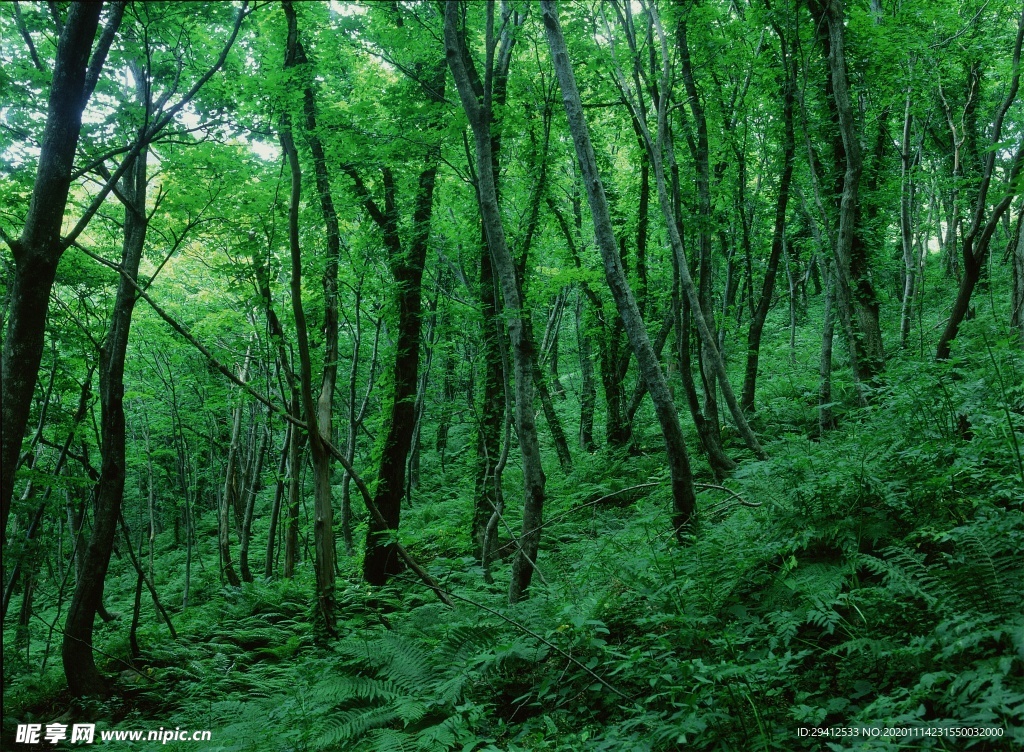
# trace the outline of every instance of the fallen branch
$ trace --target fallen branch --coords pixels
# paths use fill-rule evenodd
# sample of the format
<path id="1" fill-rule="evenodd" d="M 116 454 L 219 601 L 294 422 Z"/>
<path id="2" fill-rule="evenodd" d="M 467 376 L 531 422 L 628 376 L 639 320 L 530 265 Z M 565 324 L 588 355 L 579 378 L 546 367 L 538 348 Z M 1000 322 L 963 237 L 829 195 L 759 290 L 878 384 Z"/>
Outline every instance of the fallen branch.
<path id="1" fill-rule="evenodd" d="M 748 502 L 735 492 L 723 486 L 713 484 L 695 483 L 695 487 L 702 490 L 716 490 L 725 492 L 729 494 L 744 506 L 752 508 L 761 507 L 763 502 Z M 726 502 L 721 502 L 713 506 L 717 506 Z"/>

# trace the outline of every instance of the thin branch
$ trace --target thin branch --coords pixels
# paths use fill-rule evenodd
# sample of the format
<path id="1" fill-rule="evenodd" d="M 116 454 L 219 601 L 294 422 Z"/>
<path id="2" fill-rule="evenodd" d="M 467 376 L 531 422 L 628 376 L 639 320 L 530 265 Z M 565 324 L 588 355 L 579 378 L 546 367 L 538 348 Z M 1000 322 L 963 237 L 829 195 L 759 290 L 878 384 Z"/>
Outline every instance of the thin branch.
<path id="1" fill-rule="evenodd" d="M 26 44 L 35 67 L 42 72 L 45 70 L 39 59 L 36 49 L 22 16 L 19 3 L 15 0 L 13 5 L 16 22 L 18 29 Z"/>
<path id="2" fill-rule="evenodd" d="M 168 324 L 206 357 L 209 363 L 232 382 L 289 423 L 308 432 L 308 426 L 303 422 L 237 377 L 232 371 L 223 364 L 178 321 L 158 305 L 122 267 L 107 260 L 76 243 L 75 247 L 105 266 L 118 272 L 135 288 L 137 292 Z M 376 522 L 386 526 L 386 521 L 374 502 L 367 485 L 344 454 L 330 442 L 320 437 L 325 447 L 352 477 L 369 512 Z M 445 605 L 453 605 L 439 585 L 399 542 L 395 541 L 396 549 L 402 559 L 438 597 Z"/>

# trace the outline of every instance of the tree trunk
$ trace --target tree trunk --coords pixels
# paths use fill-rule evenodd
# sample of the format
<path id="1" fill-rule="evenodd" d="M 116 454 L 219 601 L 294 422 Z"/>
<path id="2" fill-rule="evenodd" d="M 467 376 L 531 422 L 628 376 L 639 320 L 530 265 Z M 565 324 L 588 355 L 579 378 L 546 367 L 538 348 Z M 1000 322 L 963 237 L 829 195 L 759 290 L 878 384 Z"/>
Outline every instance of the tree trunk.
<path id="1" fill-rule="evenodd" d="M 299 374 L 302 409 L 314 468 L 314 499 L 330 500 L 330 458 L 318 425 L 318 414 L 312 393 L 312 369 L 307 325 L 302 300 L 302 257 L 299 239 L 299 208 L 301 197 L 301 169 L 291 132 L 290 119 L 286 113 L 279 135 L 280 142 L 289 164 L 291 176 L 291 189 L 289 207 L 289 244 L 291 259 L 291 293 L 300 363 Z M 330 523 L 330 508 L 315 508 L 317 624 L 329 636 L 335 636 L 334 615 L 334 549 Z M 298 476 L 300 471 L 297 460 L 292 467 L 295 496 L 289 499 L 294 503 L 295 524 L 297 528 L 298 504 Z M 287 554 L 286 550 L 285 577 L 291 576 Z M 297 539 L 290 549 L 293 557 L 297 546 Z"/>
<path id="2" fill-rule="evenodd" d="M 302 491 L 302 453 L 304 433 L 293 428 L 289 445 L 288 473 L 287 522 L 285 533 L 285 547 L 283 573 L 284 578 L 293 578 L 295 566 L 298 559 L 299 539 L 298 529 L 299 525 L 299 510 Z M 301 414 L 300 396 L 293 396 L 291 410 L 292 414 Z"/>
<path id="3" fill-rule="evenodd" d="M 750 427 L 730 384 L 723 359 L 718 349 L 716 340 L 703 314 L 699 293 L 688 268 L 679 225 L 668 190 L 665 166 L 662 155 L 664 149 L 671 171 L 675 171 L 675 155 L 668 120 L 668 104 L 670 97 L 670 72 L 667 40 L 656 13 L 651 16 L 656 29 L 662 52 L 662 77 L 659 85 L 660 95 L 658 102 L 658 128 L 656 138 L 652 138 L 646 123 L 640 120 L 645 143 L 654 172 L 659 201 L 668 231 L 670 245 L 677 260 L 682 288 L 690 307 L 692 317 L 702 344 L 704 358 L 710 361 L 720 385 L 722 394 L 739 433 L 750 450 L 761 460 L 767 457 Z"/>
<path id="4" fill-rule="evenodd" d="M 834 139 L 833 150 L 836 164 L 843 174 L 836 193 L 839 211 L 838 232 L 834 249 L 836 264 L 835 291 L 840 313 L 850 346 L 850 361 L 855 381 L 859 383 L 873 377 L 882 367 L 884 356 L 878 317 L 877 301 L 870 281 L 866 246 L 858 229 L 860 190 L 863 162 L 859 131 L 850 97 L 845 52 L 844 9 L 843 0 L 809 0 L 808 6 L 819 28 L 819 38 L 827 58 L 830 74 L 826 87 L 826 100 L 831 108 L 838 138 Z"/>
<path id="5" fill-rule="evenodd" d="M 529 325 L 517 283 L 516 266 L 507 243 L 498 202 L 492 150 L 492 130 L 491 91 L 482 91 L 458 23 L 462 3 L 451 2 L 445 6 L 445 36 L 447 59 L 473 133 L 478 184 L 477 192 L 490 254 L 509 316 L 507 323 L 511 344 L 515 386 L 516 426 L 521 450 L 524 484 L 523 532 L 520 539 L 520 549 L 513 563 L 509 598 L 514 604 L 525 595 L 531 581 L 539 546 L 545 483 L 533 406 L 533 383 L 534 357 L 525 328 Z M 493 31 L 493 5 L 488 5 L 489 31 Z M 493 83 L 492 77 L 488 74 L 487 81 Z"/>
<path id="6" fill-rule="evenodd" d="M 420 173 L 414 213 L 414 234 L 407 251 L 403 248 L 398 233 L 398 217 L 394 182 L 389 169 L 384 170 L 385 212 L 369 207 L 373 199 L 365 198 L 368 210 L 378 221 L 384 233 L 391 271 L 395 281 L 395 303 L 398 310 L 398 324 L 392 382 L 393 390 L 374 503 L 386 522 L 386 528 L 372 518 L 369 522 L 363 566 L 363 578 L 372 585 L 384 585 L 390 576 L 401 572 L 405 568 L 390 536 L 399 528 L 401 504 L 405 489 L 406 464 L 411 447 L 416 420 L 416 400 L 419 377 L 419 351 L 422 322 L 421 284 L 429 238 L 438 149 L 433 148 L 427 159 L 428 166 Z M 438 66 L 441 76 L 432 82 L 443 91 L 443 67 Z"/>
<path id="7" fill-rule="evenodd" d="M 689 460 L 676 410 L 658 359 L 652 347 L 619 257 L 606 198 L 584 115 L 581 100 L 558 19 L 557 8 L 553 0 L 542 0 L 541 5 L 544 25 L 553 63 L 563 96 L 563 100 L 594 223 L 595 235 L 603 259 L 606 278 L 647 388 L 651 396 L 664 437 L 671 476 L 673 504 L 673 526 L 681 539 L 695 512 L 695 494 Z"/>
<path id="8" fill-rule="evenodd" d="M 1011 326 L 1017 330 L 1023 346 L 1024 344 L 1024 208 L 1022 208 L 1018 215 L 1016 227 L 1016 241 L 1012 246 L 1012 279 L 1011 304 Z"/>
<path id="9" fill-rule="evenodd" d="M 354 181 L 356 192 L 370 216 L 382 231 L 390 269 L 395 281 L 395 302 L 398 320 L 390 412 L 383 446 L 374 503 L 383 517 L 383 525 L 373 517 L 369 520 L 363 566 L 363 578 L 372 585 L 384 585 L 389 577 L 402 571 L 404 564 L 391 537 L 399 529 L 402 498 L 405 494 L 407 465 L 417 425 L 417 399 L 420 370 L 420 343 L 422 328 L 422 279 L 428 246 L 433 206 L 433 197 L 440 147 L 436 144 L 428 147 L 423 170 L 419 173 L 413 220 L 412 236 L 406 249 L 399 233 L 399 216 L 395 179 L 389 167 L 383 169 L 384 209 L 380 208 L 363 183 L 355 167 L 345 164 L 343 168 Z M 434 104 L 444 100 L 444 63 L 434 65 L 432 79 L 422 88 Z"/>
<path id="10" fill-rule="evenodd" d="M 688 106 L 696 127 L 696 140 L 688 139 L 695 165 L 698 206 L 697 236 L 698 240 L 698 296 L 700 311 L 711 335 L 710 341 L 702 339 L 698 360 L 705 399 L 704 410 L 706 418 L 704 431 L 721 452 L 721 432 L 717 396 L 717 373 L 715 365 L 716 353 L 721 353 L 715 322 L 712 283 L 712 231 L 715 221 L 712 211 L 710 180 L 709 143 L 706 119 L 693 77 L 688 46 L 686 19 L 681 17 L 677 26 L 677 43 Z M 679 216 L 681 205 L 677 200 L 674 216 Z M 677 174 L 673 170 L 673 181 Z"/>
<path id="11" fill-rule="evenodd" d="M 679 291 L 680 283 L 677 260 L 673 259 L 674 270 L 673 293 L 672 303 L 677 321 L 676 330 L 676 351 L 680 375 L 688 405 L 698 436 L 712 472 L 720 482 L 736 468 L 736 464 L 724 451 L 721 445 L 719 430 L 710 430 L 709 421 L 702 408 L 694 381 L 691 352 L 691 335 L 692 323 L 691 310 L 687 301 L 683 299 Z"/>
<path id="12" fill-rule="evenodd" d="M 1024 40 L 1024 9 L 1019 20 L 1013 56 L 1013 73 L 1007 94 L 997 110 L 992 127 L 991 143 L 984 160 L 974 203 L 970 227 L 962 239 L 963 277 L 947 323 L 938 343 L 936 359 L 941 361 L 950 358 L 951 344 L 958 334 L 960 325 L 968 313 L 972 293 L 979 279 L 987 257 L 991 238 L 1003 214 L 1009 209 L 1014 197 L 1013 192 L 1008 192 L 992 209 L 985 220 L 988 207 L 988 193 L 994 173 L 996 153 L 1000 142 L 1004 117 L 1017 96 L 1020 81 L 1022 44 Z M 1024 165 L 1024 145 L 1019 145 L 1008 170 L 1006 184 L 1012 186 L 1017 183 Z"/>
<path id="13" fill-rule="evenodd" d="M 293 305 L 298 331 L 298 318 L 302 318 L 300 354 L 305 353 L 305 360 L 302 365 L 303 401 L 314 471 L 314 539 L 318 626 L 330 637 L 336 636 L 335 619 L 335 555 L 331 477 L 332 458 L 324 443 L 332 439 L 332 407 L 337 375 L 338 351 L 338 261 L 340 253 L 340 233 L 331 195 L 325 154 L 317 132 L 312 76 L 303 46 L 298 37 L 297 19 L 291 0 L 282 1 L 288 29 L 284 70 L 296 69 L 302 86 L 305 136 L 313 156 L 315 181 L 321 210 L 326 227 L 327 257 L 322 279 L 325 313 L 323 327 L 325 341 L 321 390 L 314 406 L 312 392 L 312 369 L 309 357 L 309 346 L 301 300 L 301 264 L 298 236 L 298 204 L 301 175 L 289 123 L 282 132 L 289 144 L 281 144 L 291 163 L 294 227 L 290 227 L 293 271 Z"/>
<path id="14" fill-rule="evenodd" d="M 505 335 L 498 328 L 498 305 L 489 250 L 484 236 L 481 248 L 478 292 L 481 303 L 481 346 L 483 357 L 482 397 L 479 407 L 476 443 L 474 509 L 471 533 L 476 554 L 482 562 L 492 557 L 493 551 L 484 551 L 486 527 L 497 506 L 497 483 L 496 472 L 500 448 L 500 434 L 504 409 L 510 398 L 505 394 L 500 344 L 498 338 Z M 495 540 L 492 536 L 490 543 L 493 549 Z"/>
<path id="15" fill-rule="evenodd" d="M 146 212 L 147 171 L 147 149 L 142 149 L 121 180 L 121 193 L 125 202 L 124 235 L 121 265 L 122 272 L 107 334 L 100 355 L 101 463 L 92 533 L 87 548 L 82 571 L 69 607 L 62 647 L 62 658 L 69 689 L 73 696 L 104 694 L 108 687 L 95 665 L 92 647 L 93 624 L 96 613 L 101 609 L 103 586 L 111 555 L 124 493 L 126 462 L 126 433 L 124 403 L 124 372 L 132 315 L 137 298 L 134 281 L 137 277 L 148 224 Z M 136 69 L 137 96 L 147 104 L 148 90 Z"/>
<path id="16" fill-rule="evenodd" d="M 593 431 L 596 396 L 596 389 L 593 364 L 593 350 L 592 339 L 584 313 L 583 295 L 578 293 L 576 309 L 576 328 L 580 368 L 581 373 L 579 439 L 581 448 L 588 453 L 593 453 L 597 448 L 594 440 Z"/>
<path id="17" fill-rule="evenodd" d="M 269 424 L 263 428 L 260 444 L 256 455 L 254 468 L 248 476 L 239 550 L 239 568 L 242 581 L 252 583 L 253 579 L 249 565 L 248 557 L 251 541 L 251 530 L 256 501 L 261 484 L 262 470 L 268 446 L 270 431 Z M 268 423 L 270 417 L 268 413 Z"/>
<path id="18" fill-rule="evenodd" d="M 795 40 L 789 44 L 783 35 L 780 27 L 776 26 L 776 32 L 780 39 L 781 59 L 784 75 L 782 84 L 783 140 L 783 161 L 776 203 L 775 222 L 770 253 L 761 292 L 761 296 L 754 310 L 748 327 L 746 368 L 741 400 L 741 407 L 748 412 L 754 411 L 761 340 L 764 326 L 771 305 L 778 268 L 785 244 L 786 216 L 795 152 L 794 117 L 797 65 Z"/>
<path id="19" fill-rule="evenodd" d="M 99 2 L 72 4 L 59 36 L 48 103 L 48 111 L 33 190 L 21 236 L 16 240 L 4 237 L 12 251 L 14 265 L 0 367 L 0 420 L 3 428 L 0 440 L 0 540 L 6 540 L 16 470 L 30 411 L 44 344 L 45 324 L 50 294 L 60 258 L 65 248 L 60 236 L 80 131 L 82 114 L 88 97 L 87 76 L 89 57 L 102 8 Z M 92 64 L 102 65 L 104 55 Z"/>
<path id="20" fill-rule="evenodd" d="M 233 567 L 230 549 L 230 508 L 236 504 L 235 498 L 239 493 L 237 482 L 237 469 L 242 420 L 242 405 L 240 401 L 232 411 L 232 426 L 224 474 L 225 479 L 218 507 L 218 547 L 222 573 L 231 587 L 239 587 L 241 582 Z M 239 372 L 238 380 L 244 384 L 247 380 L 251 357 L 251 343 L 249 344 Z M 243 398 L 241 390 L 238 395 L 239 401 Z M 240 524 L 239 516 L 236 508 L 236 519 Z"/>
<path id="21" fill-rule="evenodd" d="M 826 275 L 824 303 L 823 301 L 824 314 L 819 372 L 819 437 L 823 437 L 828 432 L 835 429 L 835 422 L 832 411 L 832 355 L 834 336 L 834 316 L 836 277 L 834 271 L 830 270 L 830 264 L 826 263 L 825 268 Z"/>
<path id="22" fill-rule="evenodd" d="M 901 299 L 900 334 L 900 349 L 906 348 L 910 331 L 913 302 L 916 289 L 916 279 L 917 263 L 913 240 L 913 224 L 912 217 L 915 198 L 915 185 L 912 173 L 914 162 L 910 149 L 910 139 L 912 122 L 911 101 L 911 93 L 908 89 L 905 99 L 905 112 L 901 148 L 900 238 L 904 265 L 903 274 L 903 286 Z"/>
<path id="23" fill-rule="evenodd" d="M 278 468 L 274 501 L 273 501 L 266 548 L 264 570 L 264 577 L 268 579 L 273 577 L 275 553 L 279 526 L 281 521 L 281 511 L 285 495 L 287 462 L 292 433 L 294 429 L 292 423 L 287 423 L 286 428 L 284 443 Z"/>

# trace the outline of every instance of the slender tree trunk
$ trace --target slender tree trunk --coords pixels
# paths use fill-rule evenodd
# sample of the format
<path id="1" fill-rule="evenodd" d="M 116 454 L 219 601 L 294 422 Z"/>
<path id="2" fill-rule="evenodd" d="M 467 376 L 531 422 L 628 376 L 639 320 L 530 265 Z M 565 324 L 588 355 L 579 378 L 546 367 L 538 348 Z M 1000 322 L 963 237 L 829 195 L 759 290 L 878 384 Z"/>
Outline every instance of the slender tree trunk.
<path id="1" fill-rule="evenodd" d="M 1021 344 L 1024 344 L 1024 207 L 1021 208 L 1016 225 L 1016 242 L 1012 246 L 1012 279 L 1011 304 L 1011 326 L 1017 330 L 1021 340 Z"/>
<path id="2" fill-rule="evenodd" d="M 303 441 L 303 433 L 293 429 L 289 446 L 288 472 L 287 523 L 285 534 L 285 547 L 283 574 L 285 578 L 292 578 L 299 553 L 299 510 L 302 491 L 302 473 L 301 469 Z M 292 402 L 292 415 L 300 410 L 300 397 L 294 394 Z"/>
<path id="3" fill-rule="evenodd" d="M 77 408 L 72 421 L 71 428 L 61 448 L 54 465 L 53 475 L 58 476 L 63 472 L 77 429 L 87 415 L 91 393 L 93 371 L 91 366 L 82 387 Z M 45 490 L 33 516 L 25 532 L 25 544 L 31 543 L 39 532 L 48 501 L 54 486 L 50 485 Z M 6 580 L 0 610 L 0 626 L 5 620 L 16 583 L 17 583 L 22 565 L 22 559 L 18 559 Z M 73 523 L 74 513 L 70 492 L 67 493 L 66 500 L 70 535 L 74 536 L 77 528 Z M 33 487 L 31 482 L 22 495 L 22 501 L 27 502 L 33 497 Z M 84 518 L 84 505 L 81 512 Z M 84 552 L 84 541 L 81 548 Z"/>
<path id="4" fill-rule="evenodd" d="M 302 257 L 299 236 L 299 208 L 301 197 L 301 169 L 291 132 L 290 119 L 286 114 L 279 136 L 283 151 L 289 163 L 291 175 L 291 192 L 289 206 L 289 244 L 291 259 L 291 294 L 300 364 L 299 373 L 302 413 L 305 418 L 308 439 L 314 467 L 314 499 L 330 499 L 329 455 L 318 425 L 318 414 L 312 395 L 312 370 L 307 323 L 302 302 Z M 334 615 L 334 550 L 329 521 L 321 513 L 330 511 L 315 508 L 316 583 L 318 624 L 330 636 L 335 636 Z M 286 551 L 285 576 L 289 578 L 293 574 L 294 559 L 289 563 L 288 552 L 294 557 L 297 548 L 298 484 L 300 470 L 297 458 L 292 467 L 295 494 L 292 498 L 296 529 L 294 543 L 289 529 L 289 547 Z"/>
<path id="5" fill-rule="evenodd" d="M 783 161 L 775 210 L 775 222 L 770 253 L 761 292 L 761 296 L 754 310 L 748 327 L 746 368 L 741 400 L 741 407 L 748 412 L 754 411 L 761 340 L 764 326 L 771 304 L 779 262 L 784 250 L 786 226 L 786 216 L 795 155 L 794 108 L 796 88 L 796 42 L 787 42 L 780 27 L 776 26 L 776 32 L 780 39 L 781 59 L 784 75 L 782 86 L 783 138 Z"/>
<path id="6" fill-rule="evenodd" d="M 501 350 L 498 338 L 505 335 L 498 328 L 498 303 L 489 250 L 484 236 L 481 248 L 478 292 L 481 303 L 481 346 L 483 357 L 482 393 L 478 413 L 476 448 L 474 508 L 472 527 L 472 537 L 476 554 L 482 562 L 492 556 L 493 550 L 485 552 L 484 547 L 487 524 L 497 507 L 497 490 L 498 480 L 495 475 L 500 448 L 500 434 L 504 409 L 509 399 L 504 390 Z M 495 541 L 492 536 L 491 548 Z"/>
<path id="7" fill-rule="evenodd" d="M 286 486 L 286 473 L 291 435 L 294 429 L 292 423 L 287 423 L 283 448 L 277 472 L 277 477 L 274 500 L 272 506 L 265 557 L 264 577 L 268 579 L 273 576 L 276 544 Z"/>
<path id="8" fill-rule="evenodd" d="M 695 508 L 695 494 L 689 460 L 676 410 L 658 359 L 653 350 L 618 254 L 608 206 L 583 111 L 582 104 L 563 35 L 559 24 L 557 8 L 553 0 L 542 0 L 541 5 L 544 25 L 553 63 L 563 96 L 563 100 L 594 223 L 595 235 L 603 259 L 606 279 L 627 333 L 643 379 L 651 396 L 664 437 L 672 484 L 673 508 L 673 525 L 680 538 L 691 521 Z"/>
<path id="9" fill-rule="evenodd" d="M 687 104 L 695 125 L 697 139 L 688 139 L 694 160 L 698 201 L 697 237 L 698 241 L 698 297 L 701 315 L 707 324 L 712 339 L 706 341 L 702 338 L 698 361 L 705 398 L 704 411 L 707 419 L 703 429 L 721 454 L 721 432 L 717 396 L 718 387 L 715 358 L 721 351 L 715 325 L 712 283 L 712 232 L 715 221 L 712 211 L 708 133 L 706 119 L 693 76 L 688 45 L 686 20 L 683 15 L 676 27 L 682 74 L 687 97 Z M 682 205 L 676 201 L 676 217 Z M 676 171 L 672 170 L 675 183 Z"/>
<path id="10" fill-rule="evenodd" d="M 474 136 L 475 156 L 478 183 L 477 192 L 490 254 L 509 316 L 507 323 L 511 344 L 515 386 L 516 426 L 521 450 L 524 484 L 523 533 L 520 538 L 520 549 L 513 563 L 509 599 L 514 603 L 525 595 L 531 581 L 538 551 L 543 509 L 545 479 L 541 464 L 539 443 L 533 409 L 533 383 L 534 357 L 525 328 L 529 325 L 517 283 L 516 266 L 508 246 L 498 203 L 492 149 L 493 114 L 491 110 L 493 91 L 484 91 L 474 69 L 462 34 L 458 27 L 462 3 L 451 2 L 445 6 L 445 36 L 447 59 Z M 493 6 L 488 6 L 488 30 L 493 32 Z M 488 38 L 487 45 L 493 44 L 493 38 Z M 487 80 L 492 81 L 489 70 Z"/>
<path id="11" fill-rule="evenodd" d="M 914 297 L 916 289 L 917 260 L 913 240 L 913 208 L 915 201 L 915 185 L 912 172 L 914 166 L 910 148 L 910 138 L 913 119 L 911 109 L 911 91 L 908 89 L 905 99 L 905 111 L 901 149 L 900 237 L 904 265 L 900 323 L 900 349 L 906 348 L 910 331 Z"/>
<path id="12" fill-rule="evenodd" d="M 377 370 L 380 336 L 384 317 L 378 317 L 375 322 L 374 336 L 365 389 L 361 402 L 356 407 L 356 379 L 358 371 L 358 359 L 354 354 L 350 379 L 350 416 L 345 449 L 346 461 L 350 467 L 354 461 L 357 441 L 357 434 L 365 419 L 375 382 L 375 375 Z M 351 488 L 352 476 L 346 469 L 343 479 L 342 490 L 342 532 L 347 557 L 355 554 L 352 530 Z M 356 316 L 360 315 L 357 295 Z M 360 326 L 357 321 L 357 333 Z"/>
<path id="13" fill-rule="evenodd" d="M 330 638 L 336 636 L 335 617 L 335 555 L 331 477 L 332 456 L 324 444 L 332 439 L 332 410 L 338 363 L 338 304 L 337 285 L 340 233 L 331 195 L 325 154 L 317 132 L 312 76 L 303 46 L 299 39 L 296 14 L 290 0 L 282 1 L 288 29 L 284 69 L 296 69 L 303 94 L 304 133 L 313 156 L 315 182 L 326 229 L 327 257 L 322 279 L 325 313 L 323 328 L 325 338 L 323 368 L 319 397 L 314 405 L 312 390 L 312 371 L 304 312 L 301 300 L 301 262 L 298 235 L 298 205 L 301 176 L 290 123 L 282 129 L 283 149 L 291 162 L 293 204 L 290 208 L 290 245 L 292 256 L 292 301 L 298 330 L 298 320 L 302 318 L 302 332 L 299 338 L 303 411 L 306 418 L 314 473 L 314 522 L 313 529 L 319 625 Z"/>
<path id="14" fill-rule="evenodd" d="M 668 122 L 668 104 L 671 97 L 671 73 L 667 39 L 657 14 L 652 10 L 651 17 L 661 49 L 662 68 L 657 101 L 658 127 L 656 138 L 652 138 L 644 117 L 638 120 L 654 173 L 660 206 L 665 219 L 672 251 L 677 259 L 682 287 L 690 307 L 703 349 L 703 357 L 710 362 L 721 388 L 722 396 L 745 443 L 759 459 L 767 457 L 747 421 L 729 381 L 724 361 L 718 349 L 716 339 L 702 311 L 700 295 L 692 277 L 687 263 L 678 220 L 669 193 L 663 151 L 671 173 L 677 172 L 673 143 Z M 636 110 L 641 106 L 638 100 L 629 104 Z"/>
<path id="15" fill-rule="evenodd" d="M 256 455 L 254 468 L 248 477 L 239 551 L 239 568 L 242 581 L 252 583 L 253 579 L 249 565 L 248 557 L 251 541 L 251 530 L 255 509 L 255 505 L 261 485 L 261 477 L 269 440 L 270 429 L 268 425 L 263 428 L 261 441 Z"/>
<path id="16" fill-rule="evenodd" d="M 830 264 L 826 263 L 825 268 L 826 272 L 822 337 L 819 372 L 819 436 L 822 437 L 828 432 L 835 429 L 835 422 L 832 411 L 832 355 L 834 336 L 834 315 L 835 297 L 834 293 L 836 284 L 835 273 L 829 269 Z"/>
<path id="17" fill-rule="evenodd" d="M 237 506 L 235 499 L 239 492 L 236 480 L 239 449 L 242 421 L 242 405 L 240 401 L 232 410 L 232 425 L 225 468 L 225 479 L 218 507 L 218 547 L 222 573 L 231 587 L 239 587 L 241 583 L 232 563 L 230 545 L 230 510 L 233 504 Z M 251 342 L 240 367 L 238 378 L 243 383 L 247 381 L 251 357 Z M 239 400 L 244 399 L 241 390 L 238 395 Z M 236 512 L 236 521 L 240 517 Z"/>
<path id="18" fill-rule="evenodd" d="M 629 446 L 632 436 L 632 428 L 626 417 L 626 404 L 625 381 L 628 370 L 629 359 L 626 353 L 625 332 L 624 324 L 619 317 L 613 317 L 610 321 L 606 319 L 600 332 L 599 345 L 599 356 L 600 374 L 605 400 L 605 423 L 606 441 L 609 447 L 616 449 L 624 449 Z"/>
<path id="19" fill-rule="evenodd" d="M 589 327 L 584 315 L 583 294 L 578 294 L 576 309 L 576 328 L 581 376 L 580 397 L 580 416 L 579 439 L 581 448 L 586 452 L 593 453 L 597 449 L 593 434 L 594 417 L 596 400 L 596 387 L 594 375 L 592 338 L 589 332 Z"/>
<path id="20" fill-rule="evenodd" d="M 676 351 L 680 375 L 691 416 L 704 452 L 713 473 L 718 480 L 724 479 L 736 468 L 736 464 L 723 450 L 720 440 L 720 431 L 714 431 L 709 428 L 709 421 L 702 408 L 694 381 L 691 352 L 691 334 L 692 326 L 691 309 L 686 300 L 682 299 L 679 289 L 680 283 L 677 259 L 673 258 L 674 275 L 672 304 L 677 322 L 676 327 Z"/>
<path id="21" fill-rule="evenodd" d="M 134 281 L 137 277 L 148 224 L 146 209 L 147 171 L 147 151 L 142 149 L 120 183 L 125 203 L 124 234 L 121 265 L 122 270 L 109 327 L 100 356 L 101 444 L 102 458 L 92 533 L 87 548 L 82 572 L 69 607 L 62 646 L 62 659 L 69 690 L 73 696 L 103 694 L 107 687 L 95 664 L 92 648 L 93 624 L 96 613 L 101 609 L 103 586 L 112 550 L 124 492 L 126 461 L 126 435 L 124 401 L 124 372 L 132 315 L 137 298 Z M 136 69 L 137 95 L 148 107 L 148 91 Z"/>
<path id="22" fill-rule="evenodd" d="M 836 263 L 836 298 L 850 344 L 850 361 L 855 381 L 859 383 L 873 377 L 881 368 L 884 357 L 878 319 L 877 301 L 868 275 L 869 271 L 865 245 L 858 229 L 860 190 L 863 162 L 859 131 L 850 97 L 845 52 L 844 0 L 809 0 L 808 6 L 819 28 L 819 39 L 826 55 L 830 72 L 826 87 L 826 100 L 831 108 L 837 135 L 833 147 L 836 164 L 843 174 L 836 194 L 839 210 L 838 231 L 834 251 Z"/>
<path id="23" fill-rule="evenodd" d="M 980 180 L 976 193 L 970 225 L 962 240 L 962 257 L 964 264 L 964 274 L 947 323 L 938 343 L 936 359 L 941 361 L 950 358 L 951 344 L 958 334 L 959 327 L 968 313 L 972 293 L 980 278 L 987 257 L 992 236 L 1002 216 L 1009 208 L 1014 197 L 1011 190 L 988 213 L 988 194 L 994 174 L 995 160 L 1001 137 L 1004 117 L 1016 98 L 1020 83 L 1022 42 L 1024 42 L 1024 10 L 1022 10 L 1013 53 L 1013 72 L 1009 88 L 1005 97 L 997 110 L 992 127 L 991 146 L 987 153 L 981 168 Z M 1019 145 L 1011 162 L 1006 181 L 1011 187 L 1017 183 L 1024 165 L 1024 145 Z"/>
<path id="24" fill-rule="evenodd" d="M 295 465 L 289 463 L 293 446 L 297 447 L 302 435 L 288 422 L 283 448 L 268 540 L 265 573 L 268 578 L 272 575 L 277 526 L 280 520 L 280 509 L 285 487 L 287 486 L 289 503 L 286 530 L 286 577 L 290 577 L 293 571 L 298 535 L 298 488 L 297 477 L 293 471 Z M 301 416 L 299 386 L 286 349 L 284 331 L 274 306 L 266 255 L 254 249 L 254 274 L 263 304 L 271 339 L 277 348 L 277 367 L 285 372 L 289 394 L 282 394 L 283 399 L 288 400 L 289 414 L 296 418 Z M 287 467 L 289 471 L 286 482 L 284 473 Z"/>

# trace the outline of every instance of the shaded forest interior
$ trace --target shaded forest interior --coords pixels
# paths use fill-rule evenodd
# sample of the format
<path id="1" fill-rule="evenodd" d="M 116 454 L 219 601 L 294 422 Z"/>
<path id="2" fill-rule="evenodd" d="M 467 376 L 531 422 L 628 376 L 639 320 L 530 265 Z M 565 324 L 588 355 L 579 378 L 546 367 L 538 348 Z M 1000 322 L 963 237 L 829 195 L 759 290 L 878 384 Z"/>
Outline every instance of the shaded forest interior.
<path id="1" fill-rule="evenodd" d="M 0 251 L 3 749 L 76 748 L 68 730 L 207 729 L 212 740 L 156 746 L 215 750 L 1007 750 L 1024 748 L 1024 100 L 1019 94 L 1024 13 L 1020 0 L 412 0 L 397 2 L 134 2 L 0 3 Z M 821 739 L 812 730 L 860 729 L 858 737 Z"/>

